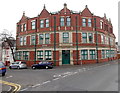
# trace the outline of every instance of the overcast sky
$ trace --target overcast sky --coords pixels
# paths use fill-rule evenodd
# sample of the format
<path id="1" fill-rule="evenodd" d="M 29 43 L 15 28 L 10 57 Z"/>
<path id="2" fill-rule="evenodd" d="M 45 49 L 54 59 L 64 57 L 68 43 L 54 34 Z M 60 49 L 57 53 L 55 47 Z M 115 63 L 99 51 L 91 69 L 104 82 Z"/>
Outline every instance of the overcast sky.
<path id="1" fill-rule="evenodd" d="M 24 11 L 25 11 L 25 15 L 31 18 L 34 17 L 35 17 L 39 14 L 40 14 L 43 8 L 44 4 L 46 5 L 46 9 L 50 12 L 60 11 L 63 7 L 63 4 L 66 3 L 67 3 L 68 10 L 69 9 L 75 11 L 82 11 L 85 7 L 85 5 L 88 5 L 89 10 L 96 15 L 101 17 L 105 16 L 104 15 L 105 12 L 108 19 L 111 18 L 111 21 L 113 25 L 113 30 L 116 37 L 116 41 L 118 41 L 118 1 L 120 0 L 1 0 L 0 3 L 0 33 L 4 31 L 4 29 L 6 29 L 11 33 L 12 33 L 15 38 L 16 30 L 16 23 L 21 19 L 23 12 Z"/>

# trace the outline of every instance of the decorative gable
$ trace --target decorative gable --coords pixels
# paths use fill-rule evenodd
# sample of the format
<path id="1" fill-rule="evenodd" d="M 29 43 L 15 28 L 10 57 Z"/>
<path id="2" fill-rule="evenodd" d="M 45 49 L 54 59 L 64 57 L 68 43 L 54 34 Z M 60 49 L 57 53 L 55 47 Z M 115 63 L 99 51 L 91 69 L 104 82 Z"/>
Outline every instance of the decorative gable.
<path id="1" fill-rule="evenodd" d="M 84 16 L 92 16 L 92 14 L 88 8 L 86 4 L 86 7 L 85 8 L 82 12 L 81 15 Z"/>
<path id="2" fill-rule="evenodd" d="M 24 11 L 22 17 L 20 21 L 23 22 L 21 21 L 25 21 L 29 18 L 26 16 L 25 17 L 25 12 Z"/>
<path id="3" fill-rule="evenodd" d="M 46 18 L 47 17 L 50 15 L 48 11 L 46 9 L 45 4 L 44 7 L 41 13 L 40 12 L 40 17 Z"/>
<path id="4" fill-rule="evenodd" d="M 60 14 L 70 14 L 70 10 L 67 8 L 67 4 L 65 2 L 64 7 L 60 12 Z"/>

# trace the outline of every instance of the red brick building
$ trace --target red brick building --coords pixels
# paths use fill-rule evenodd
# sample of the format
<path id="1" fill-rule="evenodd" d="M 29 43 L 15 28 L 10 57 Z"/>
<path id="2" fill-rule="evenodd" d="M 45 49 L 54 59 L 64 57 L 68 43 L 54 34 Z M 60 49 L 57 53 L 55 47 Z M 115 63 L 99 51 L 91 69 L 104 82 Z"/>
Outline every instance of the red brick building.
<path id="1" fill-rule="evenodd" d="M 115 60 L 117 57 L 116 53 L 115 40 L 115 36 L 113 32 L 113 27 L 111 21 L 107 19 L 105 14 L 104 13 L 104 17 L 95 16 L 95 15 L 91 13 L 91 12 L 86 5 L 85 9 L 81 12 L 76 12 L 72 11 L 67 8 L 67 4 L 64 4 L 64 8 L 61 10 L 57 12 L 49 13 L 46 8 L 44 5 L 44 7 L 40 14 L 36 17 L 32 18 L 26 17 L 24 12 L 23 15 L 19 22 L 17 24 L 17 33 L 16 38 L 17 52 L 16 56 L 17 60 L 25 60 L 29 66 L 35 63 L 37 63 L 41 60 L 47 60 L 52 62 L 56 65 L 71 64 L 71 65 L 80 64 L 84 64 L 102 62 L 106 62 L 111 60 Z"/>

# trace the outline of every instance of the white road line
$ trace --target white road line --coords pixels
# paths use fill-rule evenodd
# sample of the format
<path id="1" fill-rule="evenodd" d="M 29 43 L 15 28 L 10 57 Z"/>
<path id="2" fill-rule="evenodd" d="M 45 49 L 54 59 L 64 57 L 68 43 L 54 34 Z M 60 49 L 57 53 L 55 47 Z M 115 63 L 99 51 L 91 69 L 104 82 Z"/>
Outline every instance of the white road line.
<path id="1" fill-rule="evenodd" d="M 79 72 L 74 72 L 74 74 L 77 74 Z"/>
<path id="2" fill-rule="evenodd" d="M 107 66 L 111 64 L 104 64 L 106 65 L 102 65 L 94 67 L 94 68 L 101 67 Z"/>
<path id="3" fill-rule="evenodd" d="M 5 78 L 10 78 L 14 76 L 9 76 Z"/>
<path id="4" fill-rule="evenodd" d="M 72 72 L 68 74 L 69 76 L 74 74 L 72 73 L 74 72 Z"/>
<path id="5" fill-rule="evenodd" d="M 54 81 L 59 79 L 60 78 L 56 78 L 54 79 L 52 80 Z"/>
<path id="6" fill-rule="evenodd" d="M 95 67 L 93 67 L 92 69 L 99 68 L 99 67 L 104 67 L 104 66 L 107 66 L 111 64 L 105 64 L 105 65 L 95 66 Z M 91 69 L 91 68 L 90 69 Z"/>
<path id="7" fill-rule="evenodd" d="M 93 68 L 87 68 L 87 70 L 91 70 Z"/>
<path id="8" fill-rule="evenodd" d="M 42 84 L 37 84 L 31 87 L 36 87 L 41 85 Z"/>
<path id="9" fill-rule="evenodd" d="M 84 71 L 82 69 L 78 69 L 79 73 L 80 72 Z"/>
<path id="10" fill-rule="evenodd" d="M 52 81 L 46 81 L 42 83 L 42 85 L 48 83 Z"/>
<path id="11" fill-rule="evenodd" d="M 19 91 L 22 91 L 27 90 L 27 89 L 32 87 L 33 86 L 28 86 L 28 87 L 21 90 Z"/>
<path id="12" fill-rule="evenodd" d="M 63 78 L 68 76 L 69 75 L 64 75 Z"/>
<path id="13" fill-rule="evenodd" d="M 24 91 L 28 89 L 29 88 L 26 88 L 19 91 Z"/>
<path id="14" fill-rule="evenodd" d="M 82 68 L 83 71 L 86 71 L 86 68 Z"/>
<path id="15" fill-rule="evenodd" d="M 62 75 L 53 75 L 53 77 L 60 77 Z"/>
<path id="16" fill-rule="evenodd" d="M 71 73 L 72 72 L 66 72 L 64 73 L 63 74 L 63 75 Z"/>
<path id="17" fill-rule="evenodd" d="M 11 89 L 11 85 L 10 88 L 7 90 L 10 91 Z"/>

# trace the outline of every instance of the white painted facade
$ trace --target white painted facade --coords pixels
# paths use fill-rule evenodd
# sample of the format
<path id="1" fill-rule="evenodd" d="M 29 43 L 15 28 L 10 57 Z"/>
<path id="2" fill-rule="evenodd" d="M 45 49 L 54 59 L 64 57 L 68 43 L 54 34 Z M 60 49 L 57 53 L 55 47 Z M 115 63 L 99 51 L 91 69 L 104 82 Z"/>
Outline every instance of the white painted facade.
<path id="1" fill-rule="evenodd" d="M 6 64 L 8 62 L 12 63 L 13 61 L 14 63 L 12 52 L 9 46 L 9 48 L 4 48 L 4 46 L 1 50 L 2 57 L 1 55 L 2 59 L 2 62 Z M 14 53 L 15 51 L 15 46 L 14 48 Z"/>

